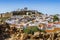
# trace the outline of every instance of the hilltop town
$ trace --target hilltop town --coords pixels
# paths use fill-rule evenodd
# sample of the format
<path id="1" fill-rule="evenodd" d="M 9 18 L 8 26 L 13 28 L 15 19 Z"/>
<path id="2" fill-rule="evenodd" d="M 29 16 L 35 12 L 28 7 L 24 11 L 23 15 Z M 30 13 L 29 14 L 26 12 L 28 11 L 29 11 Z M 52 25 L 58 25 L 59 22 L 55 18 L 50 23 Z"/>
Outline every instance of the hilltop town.
<path id="1" fill-rule="evenodd" d="M 0 31 L 2 32 L 0 33 L 2 35 L 3 34 L 3 36 L 0 39 L 3 39 L 4 40 L 5 39 L 5 40 L 29 40 L 30 38 L 31 40 L 60 40 L 60 15 L 59 14 L 56 14 L 56 15 L 48 15 L 48 14 L 44 14 L 35 10 L 29 10 L 27 8 L 24 8 L 25 9 L 17 10 L 18 11 L 6 12 L 6 13 L 2 13 L 2 14 L 0 14 Z M 58 37 L 55 36 L 56 33 L 58 35 Z M 8 38 L 6 38 L 4 37 L 6 35 Z M 4 35 L 4 34 L 6 34 Z M 4 37 L 4 38 L 3 38 Z M 46 37 L 46 38 L 45 38 Z"/>

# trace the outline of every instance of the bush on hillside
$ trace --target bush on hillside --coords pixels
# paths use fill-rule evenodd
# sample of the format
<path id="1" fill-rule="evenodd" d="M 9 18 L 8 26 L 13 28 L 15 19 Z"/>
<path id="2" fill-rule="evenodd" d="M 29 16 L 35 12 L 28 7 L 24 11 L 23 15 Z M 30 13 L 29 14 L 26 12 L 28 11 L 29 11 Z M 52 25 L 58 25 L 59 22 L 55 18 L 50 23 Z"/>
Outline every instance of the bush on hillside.
<path id="1" fill-rule="evenodd" d="M 55 15 L 54 14 L 53 22 L 58 21 L 59 21 L 59 18 Z"/>
<path id="2" fill-rule="evenodd" d="M 32 26 L 34 27 L 30 27 L 24 28 L 24 33 L 31 34 L 35 34 L 33 33 L 39 31 L 42 32 L 46 32 L 43 30 L 38 29 L 38 27 L 36 26 Z"/>

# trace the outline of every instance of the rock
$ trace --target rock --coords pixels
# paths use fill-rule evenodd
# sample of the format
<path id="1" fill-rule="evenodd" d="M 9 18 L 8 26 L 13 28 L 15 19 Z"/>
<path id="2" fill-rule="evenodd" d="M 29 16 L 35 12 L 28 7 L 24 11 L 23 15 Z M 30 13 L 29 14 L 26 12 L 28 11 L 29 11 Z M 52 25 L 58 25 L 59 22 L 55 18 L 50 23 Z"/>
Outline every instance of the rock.
<path id="1" fill-rule="evenodd" d="M 25 40 L 26 39 L 28 35 L 24 33 L 22 33 L 20 39 L 21 40 Z"/>
<path id="2" fill-rule="evenodd" d="M 40 33 L 41 32 L 35 32 L 34 35 L 35 36 L 39 37 Z"/>

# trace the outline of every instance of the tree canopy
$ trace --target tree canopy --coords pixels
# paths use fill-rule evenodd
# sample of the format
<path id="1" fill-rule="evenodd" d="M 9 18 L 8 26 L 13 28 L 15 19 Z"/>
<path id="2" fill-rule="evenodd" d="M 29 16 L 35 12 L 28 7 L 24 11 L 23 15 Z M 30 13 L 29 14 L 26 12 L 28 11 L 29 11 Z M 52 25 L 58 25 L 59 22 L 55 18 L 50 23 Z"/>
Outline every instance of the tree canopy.
<path id="1" fill-rule="evenodd" d="M 59 20 L 58 16 L 54 15 L 53 18 L 54 16 L 53 21 L 53 22 L 58 21 L 59 21 Z"/>
<path id="2" fill-rule="evenodd" d="M 46 32 L 43 30 L 38 29 L 38 27 L 36 26 L 32 26 L 34 27 L 30 27 L 24 28 L 24 33 L 31 34 L 35 34 L 33 33 L 39 31 L 42 32 Z"/>

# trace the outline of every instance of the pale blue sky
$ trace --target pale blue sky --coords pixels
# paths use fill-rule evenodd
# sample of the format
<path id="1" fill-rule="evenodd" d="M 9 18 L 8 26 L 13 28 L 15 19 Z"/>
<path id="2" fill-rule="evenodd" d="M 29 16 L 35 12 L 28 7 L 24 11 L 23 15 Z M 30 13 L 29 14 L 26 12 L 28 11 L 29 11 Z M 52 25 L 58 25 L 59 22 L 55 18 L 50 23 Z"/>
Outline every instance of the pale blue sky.
<path id="1" fill-rule="evenodd" d="M 48 14 L 60 14 L 60 0 L 0 0 L 0 13 L 7 12 L 15 10 L 19 8 L 22 9 L 20 8 L 28 7 L 28 9 L 37 10 L 45 14 L 47 13 Z"/>

